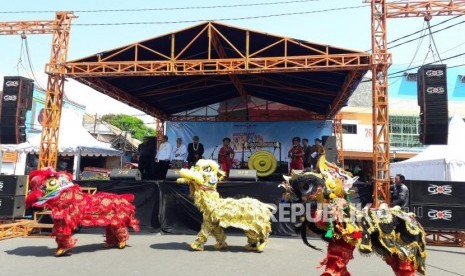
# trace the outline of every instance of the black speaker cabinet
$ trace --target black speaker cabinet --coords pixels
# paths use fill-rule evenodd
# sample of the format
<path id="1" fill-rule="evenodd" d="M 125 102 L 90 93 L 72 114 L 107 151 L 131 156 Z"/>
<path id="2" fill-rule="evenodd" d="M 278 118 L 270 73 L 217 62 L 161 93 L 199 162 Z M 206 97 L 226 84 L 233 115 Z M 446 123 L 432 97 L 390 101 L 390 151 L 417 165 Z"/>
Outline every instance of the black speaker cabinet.
<path id="1" fill-rule="evenodd" d="M 410 191 L 410 202 L 413 204 L 427 204 L 450 205 L 461 205 L 465 206 L 465 202 L 464 198 L 465 192 L 465 182 L 453 182 L 431 181 L 407 181 L 408 186 Z"/>
<path id="2" fill-rule="evenodd" d="M 0 175 L 0 196 L 14 196 L 25 195 L 25 192 L 27 184 L 27 176 L 19 175 Z"/>
<path id="3" fill-rule="evenodd" d="M 22 217 L 24 216 L 25 208 L 25 196 L 0 196 L 0 218 L 15 218 Z"/>
<path id="4" fill-rule="evenodd" d="M 410 212 L 412 212 L 416 215 L 418 220 L 426 230 L 442 230 L 465 231 L 465 206 L 430 205 L 411 204 Z"/>
<path id="5" fill-rule="evenodd" d="M 113 169 L 110 175 L 110 179 L 113 180 L 136 180 L 138 181 L 142 179 L 142 177 L 140 171 L 137 169 Z"/>
<path id="6" fill-rule="evenodd" d="M 181 177 L 179 173 L 180 169 L 168 169 L 165 179 L 167 181 L 175 181 L 179 178 Z"/>
<path id="7" fill-rule="evenodd" d="M 255 181 L 255 183 L 258 179 L 257 176 L 257 172 L 256 170 L 246 169 L 231 169 L 229 173 L 229 181 Z"/>
<path id="8" fill-rule="evenodd" d="M 418 104 L 420 105 L 420 141 L 424 144 L 447 144 L 448 140 L 448 103 L 447 80 L 447 69 L 446 65 L 425 65 L 418 70 L 417 79 Z"/>

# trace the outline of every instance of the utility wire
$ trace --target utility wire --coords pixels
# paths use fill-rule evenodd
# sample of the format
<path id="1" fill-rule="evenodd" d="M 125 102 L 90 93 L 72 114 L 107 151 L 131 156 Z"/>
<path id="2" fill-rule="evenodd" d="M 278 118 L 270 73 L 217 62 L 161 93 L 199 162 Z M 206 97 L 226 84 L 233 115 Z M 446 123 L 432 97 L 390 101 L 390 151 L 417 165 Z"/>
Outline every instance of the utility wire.
<path id="1" fill-rule="evenodd" d="M 209 9 L 232 8 L 245 7 L 262 6 L 266 6 L 286 4 L 302 3 L 311 2 L 320 2 L 324 0 L 292 0 L 290 1 L 264 2 L 256 3 L 241 4 L 223 5 L 201 6 L 176 7 L 156 8 L 149 8 L 127 9 L 108 9 L 86 10 L 76 10 L 73 12 L 80 13 L 89 13 L 112 12 L 134 12 L 157 11 L 164 11 L 181 10 L 204 9 Z M 23 11 L 0 11 L 0 14 L 8 14 L 31 13 L 54 13 L 57 11 L 47 10 L 41 10 L 37 11 L 29 10 L 25 10 Z"/>
<path id="2" fill-rule="evenodd" d="M 152 25 L 171 24 L 188 23 L 192 23 L 210 21 L 224 21 L 245 20 L 262 18 L 266 18 L 287 16 L 308 14 L 312 14 L 344 10 L 357 9 L 362 8 L 368 5 L 360 5 L 358 6 L 353 6 L 327 9 L 310 11 L 295 12 L 274 14 L 263 15 L 242 17 L 228 18 L 206 19 L 185 20 L 173 21 L 158 21 L 136 22 L 126 22 L 104 23 L 81 23 L 71 24 L 74 26 L 108 26 L 131 25 Z"/>

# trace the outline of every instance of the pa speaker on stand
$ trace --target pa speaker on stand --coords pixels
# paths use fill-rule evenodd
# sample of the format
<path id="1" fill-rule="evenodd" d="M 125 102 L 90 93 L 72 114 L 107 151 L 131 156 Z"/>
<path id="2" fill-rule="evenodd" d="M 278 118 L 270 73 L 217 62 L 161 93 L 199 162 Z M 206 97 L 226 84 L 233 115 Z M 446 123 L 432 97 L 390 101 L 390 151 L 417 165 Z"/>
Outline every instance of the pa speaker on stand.
<path id="1" fill-rule="evenodd" d="M 447 75 L 447 69 L 446 65 L 425 65 L 418 70 L 417 77 L 417 83 L 418 103 L 420 107 L 420 142 L 427 145 L 438 144 L 447 144 L 448 140 L 448 118 L 449 120 L 448 111 Z"/>

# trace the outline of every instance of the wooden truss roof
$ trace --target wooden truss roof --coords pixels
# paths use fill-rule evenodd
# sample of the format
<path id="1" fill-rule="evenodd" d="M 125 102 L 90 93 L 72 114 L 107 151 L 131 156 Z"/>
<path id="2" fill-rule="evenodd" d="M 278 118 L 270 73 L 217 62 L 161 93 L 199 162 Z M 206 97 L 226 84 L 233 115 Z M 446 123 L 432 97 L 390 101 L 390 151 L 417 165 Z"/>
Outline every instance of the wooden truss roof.
<path id="1" fill-rule="evenodd" d="M 262 121 L 324 119 L 331 118 L 343 107 L 370 66 L 370 54 L 325 45 L 238 28 L 216 22 L 206 22 L 189 28 L 93 55 L 66 63 L 67 71 L 66 75 L 103 93 L 137 108 L 162 120 L 183 121 L 193 120 L 218 121 Z"/>

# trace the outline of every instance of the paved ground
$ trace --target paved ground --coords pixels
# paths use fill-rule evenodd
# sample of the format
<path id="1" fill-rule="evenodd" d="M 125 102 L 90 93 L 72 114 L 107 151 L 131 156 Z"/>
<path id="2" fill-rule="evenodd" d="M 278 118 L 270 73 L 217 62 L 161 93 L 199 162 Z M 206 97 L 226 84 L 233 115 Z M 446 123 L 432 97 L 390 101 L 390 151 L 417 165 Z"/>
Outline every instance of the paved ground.
<path id="1" fill-rule="evenodd" d="M 190 275 L 277 275 L 281 276 L 294 275 L 319 275 L 323 270 L 315 268 L 324 257 L 324 252 L 317 252 L 307 247 L 297 238 L 279 238 L 275 237 L 271 239 L 264 253 L 259 254 L 244 251 L 245 237 L 241 236 L 228 236 L 229 249 L 218 252 L 213 249 L 213 240 L 208 241 L 205 252 L 195 252 L 189 251 L 189 243 L 194 240 L 194 236 L 179 235 L 141 234 L 132 235 L 125 249 L 102 249 L 103 236 L 94 230 L 86 230 L 76 235 L 79 240 L 72 256 L 59 258 L 53 256 L 55 244 L 54 240 L 49 238 L 17 238 L 0 241 L 0 275 L 4 276 L 25 275 L 43 276 L 54 275 L 64 275 L 68 276 L 79 275 Z M 435 247 L 429 247 L 427 265 L 428 275 L 438 276 L 459 275 L 465 275 L 465 248 Z M 378 257 L 363 257 L 356 253 L 354 260 L 350 263 L 349 268 L 353 276 L 366 276 L 373 275 L 380 276 L 393 274 L 389 267 Z M 319 240 L 310 241 L 323 249 L 325 244 Z"/>

